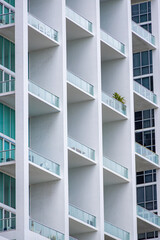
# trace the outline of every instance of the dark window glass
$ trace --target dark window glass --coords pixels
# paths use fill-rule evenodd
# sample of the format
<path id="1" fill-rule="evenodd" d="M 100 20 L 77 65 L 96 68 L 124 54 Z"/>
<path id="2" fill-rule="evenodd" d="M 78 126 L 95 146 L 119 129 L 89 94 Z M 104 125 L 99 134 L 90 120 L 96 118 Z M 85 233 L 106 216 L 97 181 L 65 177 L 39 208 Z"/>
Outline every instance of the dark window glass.
<path id="1" fill-rule="evenodd" d="M 152 174 L 147 174 L 149 175 L 145 175 L 145 183 L 153 182 L 152 181 Z"/>
<path id="2" fill-rule="evenodd" d="M 154 237 L 154 232 L 148 232 L 147 235 L 147 239 L 155 238 Z"/>
<path id="3" fill-rule="evenodd" d="M 144 187 L 141 187 L 137 188 L 137 202 L 138 204 L 144 202 Z"/>
<path id="4" fill-rule="evenodd" d="M 144 175 L 140 175 L 142 176 L 137 176 L 137 184 L 143 184 L 144 182 Z"/>

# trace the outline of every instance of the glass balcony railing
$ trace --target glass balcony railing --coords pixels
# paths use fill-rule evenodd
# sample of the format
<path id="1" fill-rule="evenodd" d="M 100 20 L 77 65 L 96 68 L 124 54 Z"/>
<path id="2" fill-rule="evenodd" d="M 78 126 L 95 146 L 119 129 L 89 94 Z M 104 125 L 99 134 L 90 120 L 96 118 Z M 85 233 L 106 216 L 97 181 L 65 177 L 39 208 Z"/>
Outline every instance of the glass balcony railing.
<path id="1" fill-rule="evenodd" d="M 102 30 L 101 31 L 101 40 L 105 42 L 111 46 L 112 47 L 124 54 L 125 54 L 125 45 L 117 40 L 115 39 L 107 33 Z"/>
<path id="2" fill-rule="evenodd" d="M 0 232 L 5 231 L 13 230 L 16 229 L 16 218 L 14 217 L 10 218 L 8 218 L 0 219 Z"/>
<path id="3" fill-rule="evenodd" d="M 125 115 L 127 114 L 126 111 L 126 105 L 125 105 L 117 100 L 107 95 L 106 93 L 102 92 L 102 101 L 103 103 L 108 105 L 116 110 L 121 113 Z"/>
<path id="4" fill-rule="evenodd" d="M 135 145 L 135 152 L 143 157 L 144 157 L 156 164 L 159 164 L 159 156 L 155 153 L 143 146 L 136 142 Z"/>
<path id="5" fill-rule="evenodd" d="M 15 161 L 15 149 L 10 149 L 12 150 L 8 150 L 0 151 L 0 163 L 4 163 L 8 162 Z"/>
<path id="6" fill-rule="evenodd" d="M 13 80 L 1 81 L 0 82 L 0 94 L 3 93 L 12 92 L 10 91 L 15 91 L 15 80 L 11 79 Z"/>
<path id="7" fill-rule="evenodd" d="M 153 224 L 158 225 L 159 228 L 160 226 L 160 216 L 157 215 L 138 205 L 137 206 L 137 215 L 147 221 L 148 221 Z"/>
<path id="8" fill-rule="evenodd" d="M 94 89 L 93 85 L 92 85 L 78 77 L 72 73 L 68 71 L 67 74 L 67 78 L 68 82 L 72 83 L 73 84 L 86 92 L 92 95 L 93 97 L 94 93 Z"/>
<path id="9" fill-rule="evenodd" d="M 103 163 L 104 167 L 108 168 L 113 171 L 117 173 L 123 177 L 128 178 L 128 169 L 113 161 L 106 157 L 103 157 Z"/>
<path id="10" fill-rule="evenodd" d="M 141 37 L 153 45 L 155 45 L 155 37 L 150 33 L 143 28 L 133 21 L 132 22 L 132 31 L 134 32 Z"/>
<path id="11" fill-rule="evenodd" d="M 92 23 L 83 17 L 78 14 L 74 11 L 72 10 L 68 7 L 66 7 L 66 16 L 72 20 L 76 23 L 81 26 L 88 31 L 92 32 L 93 31 L 92 27 Z"/>
<path id="12" fill-rule="evenodd" d="M 64 234 L 61 233 L 48 227 L 41 224 L 31 219 L 29 221 L 29 227 L 30 231 L 32 231 L 45 237 L 51 240 L 53 239 L 54 240 L 64 240 Z"/>
<path id="13" fill-rule="evenodd" d="M 86 211 L 81 210 L 78 208 L 70 204 L 69 207 L 69 215 L 82 221 L 94 227 L 96 227 L 96 217 L 92 215 L 85 212 Z"/>
<path id="14" fill-rule="evenodd" d="M 79 240 L 73 237 L 69 236 L 69 240 Z"/>
<path id="15" fill-rule="evenodd" d="M 58 108 L 59 108 L 59 98 L 53 94 L 40 87 L 34 83 L 30 81 L 28 83 L 28 88 L 29 92 L 30 92 L 35 95 L 39 97 L 50 104 Z"/>
<path id="16" fill-rule="evenodd" d="M 60 165 L 51 161 L 40 155 L 34 151 L 30 149 L 29 150 L 29 161 L 49 171 L 58 175 L 60 175 Z"/>
<path id="17" fill-rule="evenodd" d="M 157 97 L 154 93 L 143 86 L 135 81 L 134 82 L 134 91 L 136 91 L 136 92 L 144 97 L 150 101 L 156 104 L 157 104 Z"/>
<path id="18" fill-rule="evenodd" d="M 68 138 L 68 147 L 83 155 L 88 158 L 93 159 L 91 160 L 95 160 L 95 151 L 92 149 L 84 145 L 69 137 Z"/>
<path id="19" fill-rule="evenodd" d="M 117 227 L 116 227 L 109 223 L 105 221 L 104 224 L 104 231 L 107 233 L 112 235 L 113 236 L 114 236 L 119 239 L 124 240 L 129 240 L 130 238 L 130 234 L 127 232 Z"/>
<path id="20" fill-rule="evenodd" d="M 5 25 L 15 23 L 15 14 L 13 11 L 12 13 L 0 14 L 0 26 L 3 25 Z"/>
<path id="21" fill-rule="evenodd" d="M 28 24 L 32 26 L 40 31 L 48 37 L 58 42 L 58 32 L 50 27 L 43 23 L 35 17 L 29 13 L 28 14 Z"/>

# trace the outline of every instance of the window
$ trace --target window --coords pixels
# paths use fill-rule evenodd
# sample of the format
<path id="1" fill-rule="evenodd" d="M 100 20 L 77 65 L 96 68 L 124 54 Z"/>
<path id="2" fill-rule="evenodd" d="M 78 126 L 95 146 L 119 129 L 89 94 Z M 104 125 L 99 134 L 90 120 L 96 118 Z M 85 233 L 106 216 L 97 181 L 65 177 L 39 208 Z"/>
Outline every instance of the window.
<path id="1" fill-rule="evenodd" d="M 13 43 L 5 38 L 1 36 L 0 37 L 0 43 L 1 47 L 0 54 L 0 64 L 1 64 L 7 68 L 13 71 L 15 71 L 15 47 L 14 43 Z"/>
<path id="2" fill-rule="evenodd" d="M 12 138 L 15 139 L 15 111 L 12 109 L 1 103 L 0 104 L 0 132 L 6 135 L 7 136 Z"/>
<path id="3" fill-rule="evenodd" d="M 143 184 L 147 183 L 156 182 L 156 170 L 146 170 L 148 171 L 141 172 L 137 172 L 137 178 L 136 176 L 137 180 L 137 185 L 139 184 Z M 157 192 L 153 193 L 156 194 L 156 193 Z"/>
<path id="4" fill-rule="evenodd" d="M 152 32 L 151 17 L 151 2 L 149 1 L 147 2 L 145 2 L 137 4 L 132 5 L 132 20 L 143 27 L 144 28 L 151 33 Z"/>
<path id="5" fill-rule="evenodd" d="M 144 146 L 150 150 L 154 152 L 156 151 L 155 144 L 155 130 L 147 130 L 149 131 L 136 132 L 135 135 L 136 142 Z"/>
<path id="6" fill-rule="evenodd" d="M 1 172 L 0 173 L 0 202 L 12 207 L 15 208 L 15 179 Z"/>
<path id="7" fill-rule="evenodd" d="M 141 187 L 137 187 L 137 204 L 147 209 L 148 210 L 157 210 L 157 193 L 156 184 L 154 185 L 145 186 Z"/>
<path id="8" fill-rule="evenodd" d="M 142 233 L 138 234 L 138 240 L 142 240 L 149 239 L 158 238 L 158 231 L 154 231 L 156 232 L 152 232 Z"/>
<path id="9" fill-rule="evenodd" d="M 153 91 L 153 76 L 146 76 L 148 77 L 137 78 L 133 80 L 135 81 L 148 89 L 148 90 Z"/>
<path id="10" fill-rule="evenodd" d="M 155 126 L 154 115 L 154 109 L 148 109 L 150 110 L 138 111 L 140 112 L 135 112 L 135 130 L 141 129 L 154 127 Z"/>
<path id="11" fill-rule="evenodd" d="M 151 51 L 147 51 L 136 53 L 133 54 L 133 73 L 134 77 L 142 75 L 152 74 L 153 73 L 152 58 L 152 51 L 150 50 Z"/>

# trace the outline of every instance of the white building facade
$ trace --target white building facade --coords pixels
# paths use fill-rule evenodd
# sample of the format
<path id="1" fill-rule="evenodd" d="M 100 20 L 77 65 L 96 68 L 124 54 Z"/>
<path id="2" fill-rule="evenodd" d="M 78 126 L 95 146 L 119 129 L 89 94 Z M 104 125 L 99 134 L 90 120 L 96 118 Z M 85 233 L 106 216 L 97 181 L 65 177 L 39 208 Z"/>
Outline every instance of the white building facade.
<path id="1" fill-rule="evenodd" d="M 160 0 L 143 1 L 139 0 L 44 0 L 0 0 L 0 239 L 21 240 L 125 240 L 160 239 L 160 171 L 159 155 L 160 147 L 160 119 L 159 100 L 160 84 L 159 80 L 160 70 L 160 52 L 159 48 L 160 36 Z"/>

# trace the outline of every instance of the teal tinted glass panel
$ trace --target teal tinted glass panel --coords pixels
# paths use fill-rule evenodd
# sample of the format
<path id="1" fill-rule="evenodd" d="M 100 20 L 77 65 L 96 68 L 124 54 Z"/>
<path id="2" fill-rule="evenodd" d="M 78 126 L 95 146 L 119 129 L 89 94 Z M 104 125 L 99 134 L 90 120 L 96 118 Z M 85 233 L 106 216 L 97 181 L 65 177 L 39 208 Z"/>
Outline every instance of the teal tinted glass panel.
<path id="1" fill-rule="evenodd" d="M 0 151 L 4 150 L 3 149 L 3 140 L 4 139 L 0 138 Z M 3 154 L 4 153 L 0 152 L 0 164 L 3 160 Z"/>
<path id="2" fill-rule="evenodd" d="M 1 45 L 0 50 L 0 64 L 3 65 L 4 64 L 3 59 L 3 40 L 4 40 L 2 36 L 0 36 L 0 47 Z"/>
<path id="3" fill-rule="evenodd" d="M 4 66 L 9 69 L 10 69 L 10 42 L 6 39 L 4 39 Z"/>
<path id="4" fill-rule="evenodd" d="M 5 135 L 10 136 L 10 108 L 4 105 L 4 133 Z"/>
<path id="5" fill-rule="evenodd" d="M 0 219 L 3 219 L 3 209 L 0 209 Z M 3 222 L 1 220 L 0 222 L 0 232 L 2 230 L 3 226 Z"/>
<path id="6" fill-rule="evenodd" d="M 13 6 L 15 6 L 15 0 L 10 0 L 10 4 Z"/>
<path id="7" fill-rule="evenodd" d="M 0 132 L 3 133 L 3 106 L 0 102 Z"/>
<path id="8" fill-rule="evenodd" d="M 3 72 L 4 71 L 0 70 L 0 82 L 4 81 L 3 80 Z M 0 92 L 2 92 L 2 84 L 0 84 Z"/>
<path id="9" fill-rule="evenodd" d="M 9 176 L 4 174 L 4 204 L 8 205 L 9 207 L 10 205 L 10 188 L 11 190 L 10 181 L 10 177 Z"/>
<path id="10" fill-rule="evenodd" d="M 15 71 L 15 46 L 12 42 L 11 44 L 11 69 L 14 73 Z"/>
<path id="11" fill-rule="evenodd" d="M 15 159 L 15 151 L 11 151 L 11 158 L 14 159 Z M 15 145 L 11 144 L 11 149 L 15 149 Z"/>
<path id="12" fill-rule="evenodd" d="M 3 203 L 3 175 L 0 171 L 0 202 Z"/>
<path id="13" fill-rule="evenodd" d="M 3 72 L 0 68 L 0 82 L 3 81 Z"/>
<path id="14" fill-rule="evenodd" d="M 11 138 L 15 139 L 15 111 L 11 109 Z"/>
<path id="15" fill-rule="evenodd" d="M 4 75 L 4 81 L 8 81 L 9 80 L 9 76 L 6 72 Z M 6 92 L 10 91 L 9 90 L 9 82 L 6 82 L 5 86 L 6 88 Z"/>
<path id="16" fill-rule="evenodd" d="M 13 178 L 11 178 L 11 207 L 14 208 L 15 208 L 15 179 Z"/>
<path id="17" fill-rule="evenodd" d="M 15 7 L 15 0 L 6 0 L 4 1 L 10 4 Z"/>
<path id="18" fill-rule="evenodd" d="M 6 7 L 4 7 L 4 14 L 6 14 L 5 17 L 5 22 L 8 23 L 9 23 L 9 16 L 8 12 L 9 14 L 9 9 Z"/>
<path id="19" fill-rule="evenodd" d="M 3 14 L 3 7 L 1 3 L 0 6 L 0 14 Z"/>
<path id="20" fill-rule="evenodd" d="M 9 148 L 9 142 L 8 141 L 4 141 L 4 150 L 9 150 L 10 146 Z M 9 151 L 7 151 L 6 154 L 6 159 L 10 158 L 9 157 Z"/>

